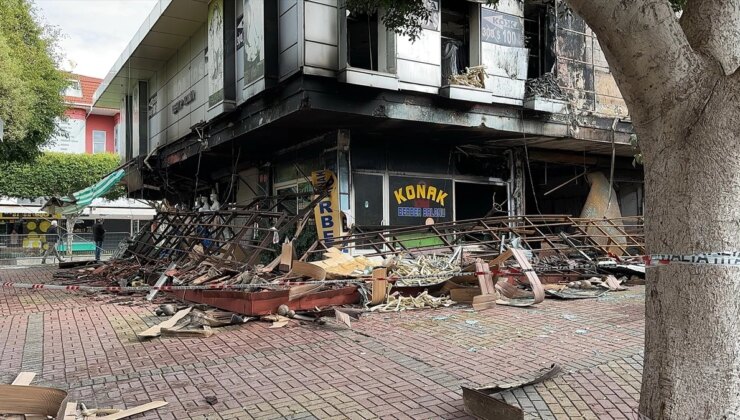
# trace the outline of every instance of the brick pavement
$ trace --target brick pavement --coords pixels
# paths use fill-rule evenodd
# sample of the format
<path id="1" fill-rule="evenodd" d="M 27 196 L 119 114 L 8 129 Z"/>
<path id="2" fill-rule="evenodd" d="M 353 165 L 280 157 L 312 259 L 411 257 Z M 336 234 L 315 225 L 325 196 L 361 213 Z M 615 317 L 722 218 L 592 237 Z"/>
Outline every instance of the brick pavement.
<path id="1" fill-rule="evenodd" d="M 505 400 L 524 408 L 528 418 L 563 419 L 633 419 L 638 398 L 642 360 L 644 288 L 634 287 L 628 291 L 591 300 L 571 301 L 547 300 L 536 308 L 525 309 L 500 306 L 477 314 L 467 307 L 392 313 L 376 313 L 354 322 L 352 331 L 331 322 L 324 326 L 291 324 L 288 328 L 272 329 L 260 322 L 222 328 L 211 338 L 159 338 L 142 342 L 134 334 L 163 320 L 153 315 L 154 305 L 144 304 L 143 299 L 38 290 L 0 289 L 0 382 L 8 383 L 21 370 L 37 371 L 36 384 L 68 389 L 72 397 L 92 407 L 128 407 L 157 399 L 167 400 L 170 405 L 138 418 L 157 419 L 369 419 L 374 418 L 407 419 L 467 418 L 462 407 L 460 385 L 484 385 L 516 381 L 553 362 L 559 362 L 565 372 L 552 380 L 501 395 Z M 53 271 L 48 268 L 0 269 L 0 281 L 48 282 Z M 210 407 L 204 397 L 215 395 L 219 401 Z"/>

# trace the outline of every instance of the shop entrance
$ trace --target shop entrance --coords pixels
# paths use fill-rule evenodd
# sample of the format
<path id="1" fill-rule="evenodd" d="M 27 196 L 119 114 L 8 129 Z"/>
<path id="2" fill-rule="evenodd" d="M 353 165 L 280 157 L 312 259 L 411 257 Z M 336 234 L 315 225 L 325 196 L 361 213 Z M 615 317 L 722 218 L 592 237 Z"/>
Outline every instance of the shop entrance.
<path id="1" fill-rule="evenodd" d="M 378 226 L 383 224 L 384 213 L 383 188 L 383 175 L 354 173 L 353 176 L 353 181 L 355 193 L 354 207 L 355 211 L 355 224 L 362 226 Z"/>
<path id="2" fill-rule="evenodd" d="M 463 220 L 483 217 L 489 214 L 492 216 L 503 216 L 508 215 L 508 202 L 507 187 L 502 185 L 495 185 L 464 182 L 455 182 L 455 216 L 456 220 Z"/>

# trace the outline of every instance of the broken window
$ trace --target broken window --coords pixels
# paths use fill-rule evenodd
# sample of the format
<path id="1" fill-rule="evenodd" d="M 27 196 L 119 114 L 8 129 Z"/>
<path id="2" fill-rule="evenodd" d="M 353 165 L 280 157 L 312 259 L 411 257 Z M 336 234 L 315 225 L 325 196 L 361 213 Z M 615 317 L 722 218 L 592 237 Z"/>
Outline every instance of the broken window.
<path id="1" fill-rule="evenodd" d="M 442 85 L 449 85 L 449 77 L 463 72 L 470 64 L 469 58 L 470 44 L 470 7 L 468 2 L 456 0 L 442 0 L 441 9 L 441 39 Z"/>
<path id="2" fill-rule="evenodd" d="M 529 50 L 528 78 L 536 78 L 541 76 L 546 73 L 551 71 L 554 64 L 554 57 L 552 52 L 553 32 L 549 27 L 551 21 L 548 6 L 541 4 L 526 2 L 524 6 L 524 17 L 525 45 Z"/>
<path id="3" fill-rule="evenodd" d="M 352 67 L 360 68 L 377 71 L 378 69 L 378 13 L 370 15 L 366 14 L 350 13 L 347 18 L 347 52 L 348 64 Z"/>

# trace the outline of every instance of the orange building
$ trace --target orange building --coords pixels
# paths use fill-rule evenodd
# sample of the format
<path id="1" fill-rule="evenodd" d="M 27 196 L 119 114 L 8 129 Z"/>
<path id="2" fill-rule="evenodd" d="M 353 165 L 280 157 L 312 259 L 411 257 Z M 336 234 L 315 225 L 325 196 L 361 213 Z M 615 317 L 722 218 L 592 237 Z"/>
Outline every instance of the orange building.
<path id="1" fill-rule="evenodd" d="M 65 113 L 66 119 L 60 122 L 60 130 L 43 150 L 70 153 L 116 153 L 118 149 L 116 145 L 118 136 L 116 136 L 119 119 L 119 111 L 115 109 L 93 107 L 93 96 L 103 79 L 69 73 L 69 85 L 63 94 L 68 109 Z"/>

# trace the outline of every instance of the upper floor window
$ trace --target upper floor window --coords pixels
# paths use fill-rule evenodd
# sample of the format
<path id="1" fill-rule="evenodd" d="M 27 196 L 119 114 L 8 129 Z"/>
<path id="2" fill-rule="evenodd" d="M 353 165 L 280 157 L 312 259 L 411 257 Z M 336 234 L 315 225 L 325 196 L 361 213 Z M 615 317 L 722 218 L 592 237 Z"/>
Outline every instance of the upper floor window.
<path id="1" fill-rule="evenodd" d="M 93 130 L 92 134 L 93 142 L 93 153 L 106 153 L 106 132 L 101 130 Z"/>
<path id="2" fill-rule="evenodd" d="M 554 59 L 552 47 L 553 43 L 553 35 L 549 25 L 550 21 L 548 13 L 548 5 L 527 2 L 524 6 L 524 24 L 525 46 L 529 49 L 528 78 L 537 78 L 548 72 L 552 71 L 554 64 Z"/>
<path id="3" fill-rule="evenodd" d="M 377 71 L 378 69 L 378 14 L 375 13 L 371 15 L 365 14 L 350 13 L 347 18 L 347 52 L 348 64 L 352 67 L 360 68 Z"/>
<path id="4" fill-rule="evenodd" d="M 470 10 L 469 3 L 465 1 L 442 0 L 441 9 L 441 29 L 442 85 L 448 85 L 450 76 L 460 74 L 465 71 L 465 68 L 470 66 L 470 60 L 469 56 L 470 46 Z"/>
<path id="5" fill-rule="evenodd" d="M 64 96 L 77 97 L 83 97 L 82 93 L 80 81 L 75 79 L 71 79 L 67 81 L 69 83 L 64 92 Z"/>

